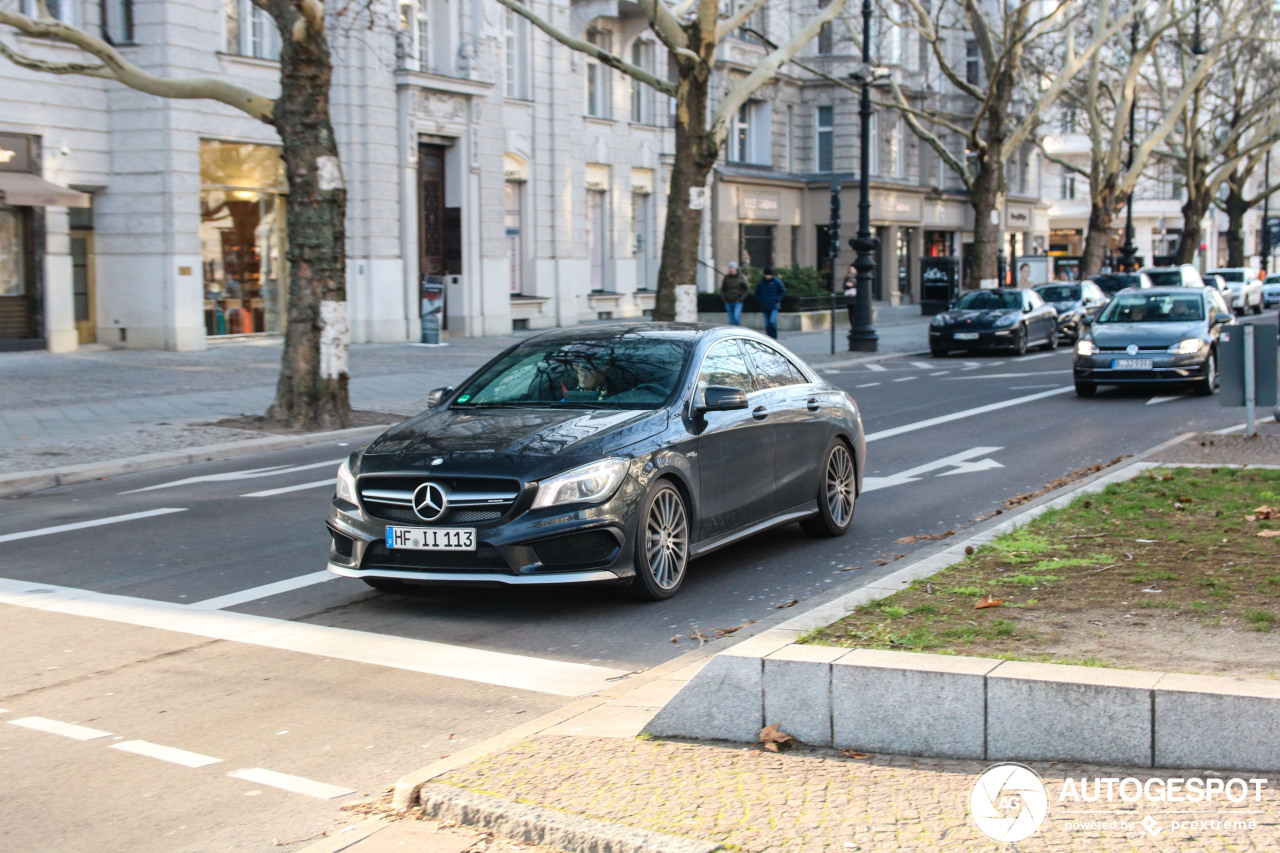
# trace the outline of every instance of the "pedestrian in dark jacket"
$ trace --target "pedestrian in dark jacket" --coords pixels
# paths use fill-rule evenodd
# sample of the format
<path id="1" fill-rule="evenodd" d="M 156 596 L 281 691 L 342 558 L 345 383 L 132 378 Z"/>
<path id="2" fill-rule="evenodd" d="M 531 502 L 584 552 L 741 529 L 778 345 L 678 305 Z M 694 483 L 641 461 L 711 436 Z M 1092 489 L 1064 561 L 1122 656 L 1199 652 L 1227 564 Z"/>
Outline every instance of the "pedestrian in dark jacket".
<path id="1" fill-rule="evenodd" d="M 761 306 L 766 334 L 775 339 L 778 339 L 777 326 L 777 319 L 781 304 L 786 292 L 785 284 L 773 275 L 772 267 L 765 267 L 760 282 L 756 285 L 755 294 L 757 300 Z"/>
<path id="2" fill-rule="evenodd" d="M 723 277 L 720 288 L 720 294 L 723 301 L 730 325 L 740 326 L 743 306 L 743 302 L 750 291 L 750 285 L 745 276 L 741 274 L 738 262 L 729 262 L 727 274 Z"/>

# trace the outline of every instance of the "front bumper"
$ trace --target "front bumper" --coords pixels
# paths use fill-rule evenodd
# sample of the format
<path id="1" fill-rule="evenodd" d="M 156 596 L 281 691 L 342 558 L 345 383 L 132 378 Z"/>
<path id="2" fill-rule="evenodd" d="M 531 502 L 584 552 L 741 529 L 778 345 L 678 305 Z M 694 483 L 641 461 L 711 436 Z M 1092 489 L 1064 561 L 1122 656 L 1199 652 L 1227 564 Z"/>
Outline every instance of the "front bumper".
<path id="1" fill-rule="evenodd" d="M 449 584 L 514 585 L 618 582 L 634 576 L 633 553 L 634 519 L 644 490 L 629 476 L 612 499 L 601 504 L 526 510 L 521 501 L 502 519 L 465 525 L 475 530 L 475 551 L 427 551 L 387 548 L 386 541 L 387 526 L 432 528 L 428 522 L 409 523 L 373 517 L 360 507 L 334 497 L 325 523 L 331 536 L 328 570 L 344 577 L 381 578 Z"/>
<path id="2" fill-rule="evenodd" d="M 932 348 L 982 350 L 1004 348 L 1016 349 L 1016 328 L 975 330 L 958 327 L 931 327 L 929 331 L 929 343 Z M 974 339 L 956 338 L 956 334 L 967 335 L 976 335 Z"/>
<path id="3" fill-rule="evenodd" d="M 1129 356 L 1123 352 L 1104 352 L 1089 356 L 1076 356 L 1073 368 L 1074 380 L 1079 383 L 1106 384 L 1184 383 L 1203 379 L 1207 371 L 1207 351 L 1189 355 L 1175 355 L 1167 353 L 1140 352 L 1135 356 Z M 1132 358 L 1151 358 L 1154 367 L 1148 369 L 1116 369 L 1111 366 L 1115 359 Z"/>
<path id="4" fill-rule="evenodd" d="M 1262 299 L 1265 307 L 1269 308 L 1280 303 L 1280 290 L 1264 290 Z"/>

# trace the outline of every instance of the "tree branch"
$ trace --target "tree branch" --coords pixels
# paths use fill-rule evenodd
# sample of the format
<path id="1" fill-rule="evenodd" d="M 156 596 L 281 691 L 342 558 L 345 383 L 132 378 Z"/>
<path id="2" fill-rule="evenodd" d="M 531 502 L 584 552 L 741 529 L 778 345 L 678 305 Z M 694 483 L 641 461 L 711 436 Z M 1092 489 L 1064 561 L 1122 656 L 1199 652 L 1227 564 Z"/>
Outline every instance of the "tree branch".
<path id="1" fill-rule="evenodd" d="M 677 17 L 677 13 L 667 7 L 664 0 L 638 0 L 639 5 L 651 24 L 653 31 L 669 50 L 696 61 L 700 58 L 690 49 L 688 36 Z M 687 4 L 682 2 L 679 14 L 683 14 L 696 0 L 688 0 Z"/>

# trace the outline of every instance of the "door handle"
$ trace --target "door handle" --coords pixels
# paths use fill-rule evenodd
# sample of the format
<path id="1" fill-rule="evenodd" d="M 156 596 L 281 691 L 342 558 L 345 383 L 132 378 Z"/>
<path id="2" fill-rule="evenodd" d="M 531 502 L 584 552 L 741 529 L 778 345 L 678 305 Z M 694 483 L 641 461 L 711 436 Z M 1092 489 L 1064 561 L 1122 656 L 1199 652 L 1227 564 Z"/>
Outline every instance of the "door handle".
<path id="1" fill-rule="evenodd" d="M 820 410 L 821 404 L 819 400 L 815 398 L 810 398 L 807 402 L 807 409 L 811 412 L 816 412 Z"/>
<path id="2" fill-rule="evenodd" d="M 762 405 L 755 408 L 752 412 L 753 419 L 760 421 L 767 419 L 769 413 L 766 407 Z"/>

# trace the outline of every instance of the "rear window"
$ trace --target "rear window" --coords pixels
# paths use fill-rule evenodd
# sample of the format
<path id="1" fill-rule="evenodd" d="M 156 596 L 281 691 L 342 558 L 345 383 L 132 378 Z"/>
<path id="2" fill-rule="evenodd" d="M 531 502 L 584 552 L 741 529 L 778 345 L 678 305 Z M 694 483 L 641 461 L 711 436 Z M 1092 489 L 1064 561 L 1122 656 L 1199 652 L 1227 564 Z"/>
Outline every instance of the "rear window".
<path id="1" fill-rule="evenodd" d="M 1183 284 L 1181 272 L 1177 269 L 1164 271 L 1150 272 L 1148 274 L 1155 286 L 1180 286 Z"/>
<path id="2" fill-rule="evenodd" d="M 1043 286 L 1035 289 L 1042 299 L 1048 302 L 1061 302 L 1077 300 L 1081 298 L 1079 285 L 1054 285 L 1052 286 Z"/>
<path id="3" fill-rule="evenodd" d="M 1139 277 L 1132 275 L 1118 275 L 1113 274 L 1096 276 L 1091 279 L 1106 295 L 1113 295 L 1124 288 L 1139 286 L 1140 282 Z"/>
<path id="4" fill-rule="evenodd" d="M 1208 275 L 1217 275 L 1222 277 L 1225 281 L 1229 282 L 1240 283 L 1244 281 L 1244 273 L 1240 271 L 1224 270 L 1209 271 Z"/>

